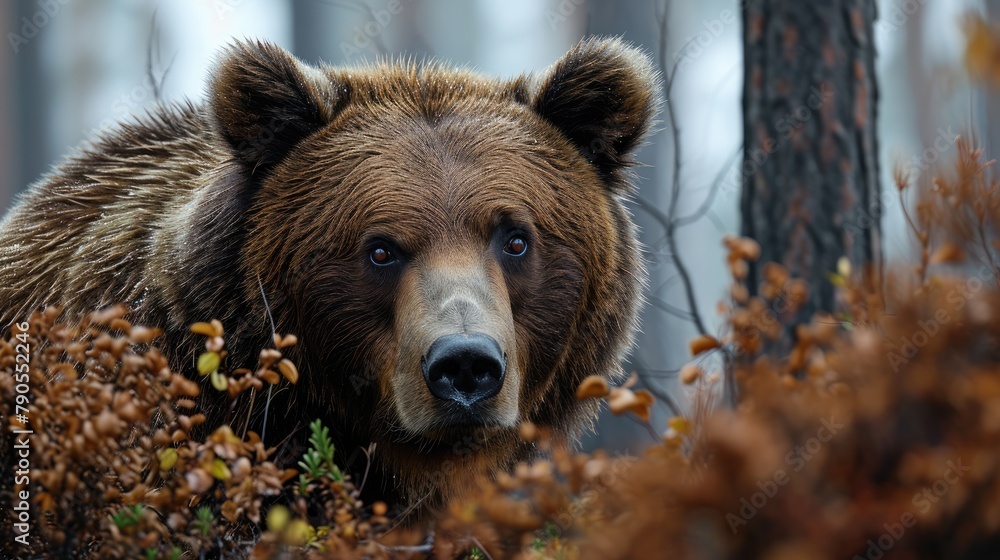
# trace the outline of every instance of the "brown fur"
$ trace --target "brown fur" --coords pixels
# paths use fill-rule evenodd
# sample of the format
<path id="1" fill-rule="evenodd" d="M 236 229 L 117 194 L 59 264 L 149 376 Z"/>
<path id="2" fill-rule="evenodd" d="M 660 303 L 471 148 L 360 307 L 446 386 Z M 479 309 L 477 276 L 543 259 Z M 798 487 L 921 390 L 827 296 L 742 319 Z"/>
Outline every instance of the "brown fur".
<path id="1" fill-rule="evenodd" d="M 238 43 L 221 60 L 206 104 L 163 107 L 87 146 L 28 191 L 3 222 L 0 241 L 0 325 L 9 324 L 37 306 L 62 303 L 70 315 L 121 300 L 134 307 L 134 319 L 167 327 L 166 347 L 181 368 L 197 350 L 185 325 L 217 317 L 224 323 L 235 362 L 250 361 L 271 336 L 261 285 L 279 332 L 297 332 L 301 342 L 293 351 L 303 380 L 271 402 L 268 436 L 276 442 L 316 416 L 335 428 L 344 454 L 375 441 L 377 471 L 386 476 L 376 490 L 397 492 L 410 503 L 435 504 L 478 474 L 504 468 L 529 451 L 515 436 L 518 423 L 527 419 L 571 439 L 594 418 L 595 406 L 575 400 L 574 389 L 586 375 L 616 376 L 632 332 L 643 274 L 633 226 L 620 200 L 629 187 L 625 169 L 656 112 L 657 79 L 646 56 L 616 40 L 589 40 L 578 45 L 542 77 L 498 81 L 439 66 L 388 63 L 356 69 L 311 68 L 269 44 Z M 419 362 L 434 338 L 457 330 L 487 332 L 498 341 L 509 361 L 502 391 L 483 406 L 483 427 L 445 425 L 441 405 L 427 390 Z M 403 259 L 389 271 L 373 268 L 366 256 L 375 237 L 390 240 Z M 505 236 L 514 231 L 528 238 L 529 252 L 516 260 L 501 252 Z M 241 421 L 225 404 L 213 404 L 218 421 Z M 264 398 L 258 396 L 250 424 L 259 431 Z"/>

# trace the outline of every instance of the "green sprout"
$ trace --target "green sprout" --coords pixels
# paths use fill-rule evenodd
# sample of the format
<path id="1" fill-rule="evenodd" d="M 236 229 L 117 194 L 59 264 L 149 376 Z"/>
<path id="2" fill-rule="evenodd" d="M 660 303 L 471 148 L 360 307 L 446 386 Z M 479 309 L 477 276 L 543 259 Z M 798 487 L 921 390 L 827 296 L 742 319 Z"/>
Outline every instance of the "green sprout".
<path id="1" fill-rule="evenodd" d="M 197 530 L 201 532 L 202 536 L 208 536 L 210 533 L 215 520 L 210 508 L 206 506 L 201 506 L 196 513 L 196 520 L 192 522 L 192 526 Z"/>
<path id="2" fill-rule="evenodd" d="M 122 529 L 138 525 L 143 511 L 143 507 L 140 503 L 132 506 L 126 506 L 120 509 L 112 515 L 112 520 L 117 528 Z"/>
<path id="3" fill-rule="evenodd" d="M 336 482 L 344 482 L 344 476 L 334 462 L 335 447 L 329 436 L 329 429 L 318 419 L 309 424 L 311 434 L 309 440 L 311 447 L 307 450 L 302 459 L 298 464 L 304 472 L 300 476 L 300 493 L 304 495 L 307 491 L 307 484 L 325 477 Z"/>

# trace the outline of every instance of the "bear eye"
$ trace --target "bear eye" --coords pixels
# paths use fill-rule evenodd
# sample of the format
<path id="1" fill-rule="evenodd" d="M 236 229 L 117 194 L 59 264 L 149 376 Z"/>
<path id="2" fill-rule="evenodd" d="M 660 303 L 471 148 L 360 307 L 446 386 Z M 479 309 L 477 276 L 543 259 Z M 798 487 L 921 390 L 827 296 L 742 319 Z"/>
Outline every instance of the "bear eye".
<path id="1" fill-rule="evenodd" d="M 377 246 L 370 252 L 370 261 L 377 266 L 387 266 L 393 264 L 396 260 L 395 256 L 384 246 Z"/>
<path id="2" fill-rule="evenodd" d="M 519 257 L 524 255 L 527 250 L 527 243 L 525 239 L 518 235 L 509 239 L 504 247 L 504 252 L 512 256 Z"/>

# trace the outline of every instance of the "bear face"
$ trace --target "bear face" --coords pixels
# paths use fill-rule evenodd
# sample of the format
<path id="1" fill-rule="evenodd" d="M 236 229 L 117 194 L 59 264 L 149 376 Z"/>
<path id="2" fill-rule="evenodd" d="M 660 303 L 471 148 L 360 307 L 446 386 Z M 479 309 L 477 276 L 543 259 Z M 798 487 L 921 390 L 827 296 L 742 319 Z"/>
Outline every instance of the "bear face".
<path id="1" fill-rule="evenodd" d="M 15 271 L 0 299 L 6 308 L 59 302 L 81 310 L 125 295 L 140 320 L 167 326 L 166 350 L 181 367 L 196 348 L 186 326 L 215 316 L 226 324 L 233 362 L 250 361 L 270 335 L 269 314 L 277 331 L 297 334 L 300 342 L 287 353 L 301 369 L 299 385 L 245 406 L 271 408 L 268 441 L 281 443 L 311 419 L 320 418 L 336 432 L 341 450 L 378 444 L 373 458 L 385 481 L 368 485 L 426 506 L 439 503 L 481 474 L 493 474 L 531 451 L 517 436 L 519 423 L 529 420 L 563 439 L 572 439 L 594 418 L 596 403 L 576 400 L 575 389 L 588 374 L 615 378 L 634 329 L 644 272 L 631 219 L 621 202 L 630 187 L 626 167 L 657 112 L 658 79 L 647 56 L 615 39 L 582 42 L 541 76 L 499 81 L 439 66 L 387 63 L 360 69 L 313 68 L 264 43 L 238 43 L 221 59 L 205 106 L 164 110 L 91 148 L 27 194 L 9 218 L 12 224 L 30 224 L 34 207 L 48 209 L 49 233 L 4 240 L 25 247 L 24 255 L 4 254 L 1 269 Z M 71 264 L 74 277 L 40 295 L 44 271 Z M 205 399 L 216 421 L 261 418 Z M 54 204 L 89 188 L 91 208 Z M 103 252 L 99 264 L 80 263 L 79 243 Z M 94 229 L 86 221 L 115 215 L 114 228 Z M 48 243 L 50 263 L 36 264 L 39 243 Z M 124 187 L 135 195 L 125 200 L 113 193 Z"/>
<path id="2" fill-rule="evenodd" d="M 284 329 L 298 333 L 308 356 L 305 366 L 310 408 L 336 408 L 346 421 L 378 417 L 376 438 L 384 447 L 405 441 L 407 451 L 441 460 L 464 437 L 494 433 L 510 447 L 516 425 L 525 419 L 560 428 L 580 405 L 566 398 L 586 374 L 614 372 L 633 325 L 641 268 L 632 226 L 619 201 L 627 185 L 621 171 L 655 111 L 655 78 L 646 58 L 614 41 L 584 43 L 564 58 L 539 85 L 521 77 L 504 84 L 440 67 L 380 66 L 363 72 L 310 69 L 270 47 L 240 47 L 225 61 L 212 93 L 218 126 L 254 175 L 262 175 L 255 202 L 249 211 L 249 231 L 241 262 L 267 264 L 247 276 L 260 278 Z M 282 123 L 271 145 L 247 149 L 261 133 L 258 127 Z M 233 92 L 252 92 L 240 100 Z"/>
<path id="3" fill-rule="evenodd" d="M 616 230 L 610 194 L 592 166 L 572 164 L 581 158 L 570 144 L 538 147 L 549 126 L 524 105 L 511 104 L 506 115 L 491 108 L 497 101 L 488 99 L 445 108 L 429 119 L 415 113 L 420 107 L 397 109 L 365 108 L 365 114 L 346 115 L 296 148 L 296 157 L 281 165 L 264 182 L 257 205 L 251 210 L 253 228 L 244 261 L 270 263 L 272 271 L 293 271 L 298 281 L 260 271 L 270 292 L 285 295 L 274 307 L 287 312 L 281 321 L 297 332 L 332 333 L 321 345 L 329 350 L 328 363 L 345 363 L 345 357 L 381 395 L 378 408 L 393 408 L 398 425 L 411 436 L 430 436 L 478 424 L 513 428 L 539 406 L 564 348 L 552 342 L 571 340 L 571 329 L 584 300 L 586 270 L 612 272 L 616 261 L 634 251 L 627 233 Z M 430 349 L 453 334 L 471 338 L 453 348 L 470 362 L 452 364 L 460 371 L 474 364 L 491 371 L 447 372 Z M 308 376 L 317 385 L 311 393 L 323 399 L 319 386 L 329 382 L 318 376 Z M 302 248 L 323 247 L 303 265 Z M 354 392 L 343 375 L 341 391 Z"/>

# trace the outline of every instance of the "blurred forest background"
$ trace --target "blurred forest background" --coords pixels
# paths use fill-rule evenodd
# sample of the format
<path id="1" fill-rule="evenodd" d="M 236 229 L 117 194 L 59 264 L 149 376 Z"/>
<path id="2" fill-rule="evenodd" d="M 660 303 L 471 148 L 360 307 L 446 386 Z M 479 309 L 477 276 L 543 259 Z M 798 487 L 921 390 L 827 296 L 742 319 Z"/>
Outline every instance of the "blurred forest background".
<path id="1" fill-rule="evenodd" d="M 649 51 L 667 70 L 681 64 L 671 95 L 677 122 L 665 120 L 638 158 L 648 166 L 636 169 L 640 197 L 666 210 L 674 155 L 672 127 L 678 127 L 681 147 L 681 192 L 678 215 L 688 215 L 705 206 L 704 217 L 677 230 L 678 249 L 695 281 L 697 304 L 712 333 L 720 328 L 716 307 L 730 281 L 721 238 L 740 231 L 743 58 L 741 3 L 737 0 L 676 1 L 660 0 L 56 0 L 17 0 L 0 4 L 0 27 L 8 41 L 0 53 L 0 211 L 9 207 L 12 198 L 85 139 L 160 100 L 201 99 L 219 49 L 236 38 L 251 37 L 273 40 L 307 62 L 352 65 L 395 54 L 436 58 L 500 77 L 544 69 L 583 36 L 617 34 Z M 990 124 L 979 132 L 988 154 L 996 154 L 1000 136 L 1000 103 L 960 74 L 966 41 L 962 26 L 965 14 L 979 11 L 988 21 L 1000 21 L 1000 0 L 880 0 L 875 30 L 880 98 L 878 126 L 882 189 L 891 189 L 894 164 L 915 173 L 953 155 L 953 140 L 971 122 Z M 660 226 L 636 209 L 651 269 L 650 301 L 630 367 L 643 372 L 643 383 L 687 406 L 676 371 L 689 358 L 688 341 L 696 332 L 690 322 L 671 310 L 688 306 Z M 607 414 L 586 446 L 635 451 L 652 441 L 642 426 Z M 889 204 L 883 216 L 884 249 L 888 261 L 908 259 L 912 249 L 898 204 Z M 665 408 L 654 412 L 653 426 L 674 414 Z"/>

